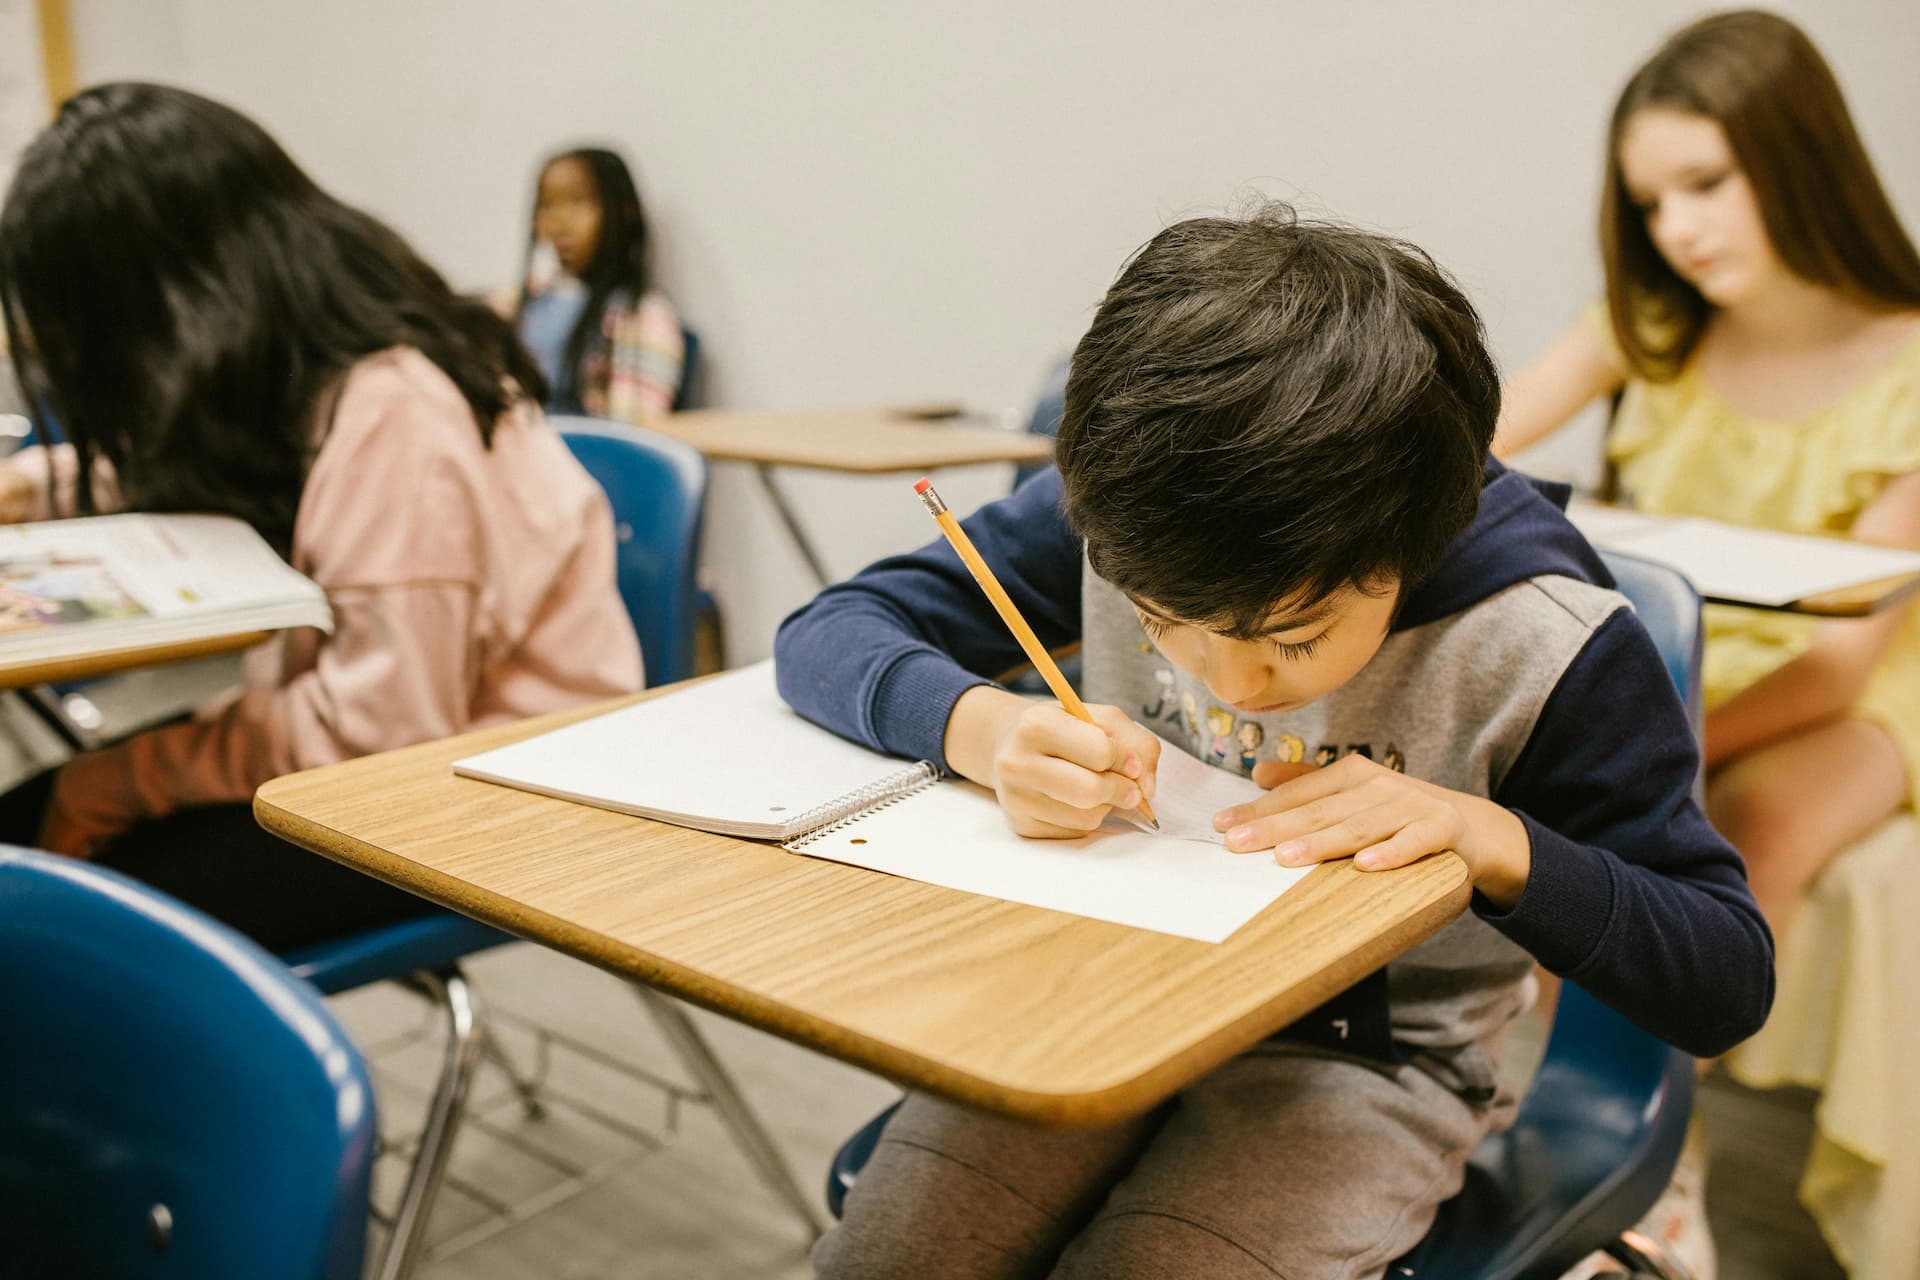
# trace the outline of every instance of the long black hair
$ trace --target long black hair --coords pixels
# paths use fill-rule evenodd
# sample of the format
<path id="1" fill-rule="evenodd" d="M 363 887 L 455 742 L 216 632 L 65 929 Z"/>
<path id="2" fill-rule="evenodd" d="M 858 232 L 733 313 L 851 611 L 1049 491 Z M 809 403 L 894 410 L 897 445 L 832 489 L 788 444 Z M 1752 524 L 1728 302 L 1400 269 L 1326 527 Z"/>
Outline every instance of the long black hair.
<path id="1" fill-rule="evenodd" d="M 496 419 L 519 397 L 545 398 L 545 381 L 509 326 L 482 303 L 462 298 L 389 227 L 323 192 L 266 132 L 236 111 L 178 88 L 119 82 L 90 89 L 70 99 L 26 152 L 0 215 L 0 302 L 26 392 L 56 417 L 79 452 L 81 510 L 94 510 L 89 474 L 96 455 L 110 460 L 131 509 L 225 513 L 247 521 L 283 553 L 290 549 L 297 505 L 329 403 L 348 369 L 366 355 L 397 346 L 414 347 L 448 375 L 472 409 L 477 429 L 488 446 Z"/>
<path id="2" fill-rule="evenodd" d="M 588 290 L 587 299 L 564 347 L 560 368 L 567 373 L 561 378 L 577 401 L 580 391 L 579 363 L 600 333 L 606 307 L 617 292 L 635 303 L 647 292 L 651 284 L 649 230 L 644 205 L 629 167 L 617 153 L 604 148 L 576 148 L 552 155 L 543 162 L 538 172 L 542 177 L 556 163 L 571 160 L 582 164 L 590 174 L 602 211 L 600 234 L 592 258 L 581 277 Z M 528 279 L 537 242 L 536 219 L 531 215 L 522 275 L 521 310 L 526 306 Z M 537 180 L 534 207 L 537 212 L 539 197 Z"/>

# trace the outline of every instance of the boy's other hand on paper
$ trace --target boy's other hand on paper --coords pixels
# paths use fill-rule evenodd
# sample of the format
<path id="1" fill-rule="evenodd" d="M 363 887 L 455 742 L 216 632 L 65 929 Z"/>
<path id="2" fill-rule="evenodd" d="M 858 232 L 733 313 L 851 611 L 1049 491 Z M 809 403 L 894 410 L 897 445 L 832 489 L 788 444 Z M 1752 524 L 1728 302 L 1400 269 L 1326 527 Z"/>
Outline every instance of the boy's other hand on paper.
<path id="1" fill-rule="evenodd" d="M 959 773 L 994 790 L 1013 829 L 1023 837 L 1075 838 L 1099 828 L 1111 810 L 1134 808 L 1153 797 L 1161 740 L 1111 705 L 1088 705 L 1098 727 L 1080 721 L 1055 702 L 1028 700 L 993 686 L 980 686 L 966 692 L 955 705 L 946 730 L 945 745 L 949 764 Z"/>
<path id="2" fill-rule="evenodd" d="M 1226 833 L 1228 849 L 1242 853 L 1271 850 L 1278 864 L 1297 867 L 1352 856 L 1359 870 L 1384 870 L 1404 866 L 1439 851 L 1453 850 L 1466 862 L 1474 886 L 1497 905 L 1509 908 L 1518 901 L 1530 871 L 1530 840 L 1519 818 L 1500 804 L 1414 779 L 1356 753 L 1325 767 L 1269 762 L 1256 767 L 1253 780 L 1270 791 L 1258 800 L 1221 811 L 1215 818 L 1216 829 Z"/>

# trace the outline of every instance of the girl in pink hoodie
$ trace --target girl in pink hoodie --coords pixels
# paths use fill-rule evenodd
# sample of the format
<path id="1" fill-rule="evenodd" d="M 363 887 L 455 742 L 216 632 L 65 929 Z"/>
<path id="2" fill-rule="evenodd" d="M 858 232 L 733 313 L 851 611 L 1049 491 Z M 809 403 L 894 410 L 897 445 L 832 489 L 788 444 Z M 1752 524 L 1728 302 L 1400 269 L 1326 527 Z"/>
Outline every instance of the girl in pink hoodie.
<path id="1" fill-rule="evenodd" d="M 73 760 L 0 798 L 0 837 L 120 867 L 283 949 L 418 911 L 418 900 L 267 836 L 250 819 L 252 792 L 277 775 L 627 692 L 642 685 L 639 649 L 615 585 L 613 524 L 604 496 L 539 415 L 543 379 L 507 324 L 479 302 L 462 299 L 387 226 L 323 193 L 262 129 L 232 110 L 178 88 L 112 83 L 76 95 L 27 152 L 0 215 L 0 302 L 26 394 L 60 423 L 71 443 L 17 454 L 0 476 L 0 516 L 39 519 L 115 509 L 212 512 L 243 518 L 329 595 L 334 631 L 294 630 L 248 654 L 245 686 L 218 706 Z"/>

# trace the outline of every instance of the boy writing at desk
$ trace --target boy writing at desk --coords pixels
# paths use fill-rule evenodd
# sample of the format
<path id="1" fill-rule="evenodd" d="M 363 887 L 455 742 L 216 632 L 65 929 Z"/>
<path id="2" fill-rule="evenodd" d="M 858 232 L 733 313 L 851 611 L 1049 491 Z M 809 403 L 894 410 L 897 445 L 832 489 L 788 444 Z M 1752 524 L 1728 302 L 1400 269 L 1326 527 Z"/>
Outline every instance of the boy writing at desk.
<path id="1" fill-rule="evenodd" d="M 783 625 L 775 650 L 781 694 L 802 714 L 880 749 L 936 761 L 995 790 L 1015 830 L 1036 837 L 1077 835 L 1152 792 L 1161 741 L 1130 719 L 1162 701 L 1169 679 L 1199 707 L 1262 729 L 1254 776 L 1269 794 L 1216 820 L 1230 849 L 1298 865 L 1353 855 L 1361 869 L 1388 869 L 1449 848 L 1466 861 L 1475 889 L 1470 913 L 1372 978 L 1209 1075 L 1151 1114 L 1102 1131 L 1046 1132 L 916 1095 L 902 1106 L 814 1259 L 822 1275 L 1372 1277 L 1419 1240 L 1480 1138 L 1512 1117 L 1494 1060 L 1500 1032 L 1529 1002 L 1534 957 L 1690 1053 L 1716 1055 L 1759 1028 L 1772 997 L 1772 944 L 1733 853 L 1691 799 L 1698 758 L 1685 713 L 1654 647 L 1592 551 L 1538 486 L 1487 458 L 1500 392 L 1474 310 L 1443 272 L 1413 246 L 1274 209 L 1246 218 L 1184 221 L 1151 240 L 1123 270 L 1074 355 L 1057 468 L 966 521 L 967 531 L 1047 645 L 1084 641 L 1086 694 L 1099 728 L 984 680 L 1018 660 L 1012 637 L 944 542 L 878 564 L 824 593 Z"/>

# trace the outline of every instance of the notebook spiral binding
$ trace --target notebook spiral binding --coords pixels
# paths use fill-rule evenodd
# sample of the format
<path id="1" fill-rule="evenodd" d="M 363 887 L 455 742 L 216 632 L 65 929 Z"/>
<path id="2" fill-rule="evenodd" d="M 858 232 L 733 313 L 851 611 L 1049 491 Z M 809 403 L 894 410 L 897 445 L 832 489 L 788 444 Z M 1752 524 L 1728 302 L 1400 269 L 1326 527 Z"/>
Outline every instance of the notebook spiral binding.
<path id="1" fill-rule="evenodd" d="M 783 848 L 797 850 L 854 823 L 867 814 L 889 806 L 923 790 L 939 780 L 940 770 L 930 762 L 922 761 L 801 815 L 795 820 L 804 833 L 784 843 Z"/>

